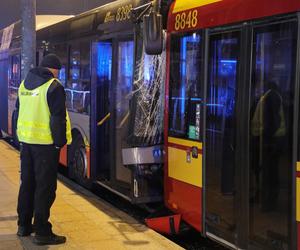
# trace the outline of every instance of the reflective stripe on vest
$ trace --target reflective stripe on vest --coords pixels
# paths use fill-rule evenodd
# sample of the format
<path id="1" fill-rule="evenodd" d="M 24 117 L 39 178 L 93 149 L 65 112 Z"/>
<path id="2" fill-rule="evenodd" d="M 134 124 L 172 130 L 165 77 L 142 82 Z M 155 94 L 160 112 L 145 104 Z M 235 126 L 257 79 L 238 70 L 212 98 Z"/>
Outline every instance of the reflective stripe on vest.
<path id="1" fill-rule="evenodd" d="M 72 137 L 71 128 L 71 124 L 68 112 L 66 109 L 66 132 L 67 143 L 69 146 L 72 142 Z"/>
<path id="2" fill-rule="evenodd" d="M 47 101 L 47 93 L 50 86 L 54 80 L 59 81 L 54 78 L 44 84 L 33 90 L 26 89 L 24 85 L 24 80 L 20 85 L 18 93 L 20 105 L 19 106 L 19 113 L 17 125 L 17 132 L 19 141 L 32 144 L 44 144 L 46 145 L 53 144 L 53 140 L 52 135 L 50 128 L 50 112 Z M 71 128 L 69 116 L 66 110 L 67 132 L 67 141 L 69 145 L 72 141 L 71 134 Z"/>

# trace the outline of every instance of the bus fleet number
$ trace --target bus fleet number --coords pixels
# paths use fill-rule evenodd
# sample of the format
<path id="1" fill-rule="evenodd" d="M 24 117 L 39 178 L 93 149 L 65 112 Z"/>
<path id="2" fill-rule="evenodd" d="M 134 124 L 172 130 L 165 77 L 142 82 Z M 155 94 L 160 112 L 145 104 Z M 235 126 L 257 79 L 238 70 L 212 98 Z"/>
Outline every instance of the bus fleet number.
<path id="1" fill-rule="evenodd" d="M 197 26 L 198 22 L 198 10 L 192 10 L 194 11 L 184 12 L 180 13 L 175 16 L 175 30 L 182 30 L 186 28 L 193 28 Z"/>
<path id="2" fill-rule="evenodd" d="M 116 19 L 117 22 L 122 21 L 124 21 L 130 19 L 130 11 L 131 13 L 132 6 L 130 3 L 129 5 L 123 6 L 119 8 L 118 8 L 117 12 Z"/>

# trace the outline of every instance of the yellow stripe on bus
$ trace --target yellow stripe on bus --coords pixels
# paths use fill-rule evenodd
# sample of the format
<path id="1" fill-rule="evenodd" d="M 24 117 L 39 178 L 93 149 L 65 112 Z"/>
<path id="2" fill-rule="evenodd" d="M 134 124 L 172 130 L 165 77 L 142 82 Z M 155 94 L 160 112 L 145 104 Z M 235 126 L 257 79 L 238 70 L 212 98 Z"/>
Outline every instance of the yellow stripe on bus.
<path id="1" fill-rule="evenodd" d="M 190 162 L 187 162 L 187 152 L 183 150 L 171 147 L 168 147 L 168 173 L 169 177 L 170 177 L 183 182 L 199 187 L 202 187 L 202 155 L 198 153 L 198 158 L 192 158 L 192 156 L 190 156 L 191 158 Z"/>
<path id="2" fill-rule="evenodd" d="M 296 179 L 296 219 L 299 223 L 300 221 L 300 179 L 298 176 Z M 300 170 L 300 162 L 297 162 L 297 172 L 299 172 Z"/>
<path id="3" fill-rule="evenodd" d="M 202 150 L 202 143 L 200 142 L 183 139 L 176 138 L 172 137 L 168 137 L 168 142 L 179 146 L 179 147 L 169 145 L 168 150 L 168 175 L 172 178 L 186 183 L 192 185 L 199 187 L 202 187 L 202 155 L 199 151 Z M 198 148 L 198 154 L 198 158 L 193 158 L 189 148 L 193 147 L 193 146 Z M 188 147 L 186 150 L 180 146 Z M 188 160 L 187 154 L 189 154 L 189 158 Z"/>
<path id="4" fill-rule="evenodd" d="M 168 142 L 171 143 L 184 146 L 191 147 L 195 146 L 199 148 L 197 149 L 202 149 L 202 143 L 200 142 L 189 140 L 176 138 L 172 137 L 168 137 Z"/>
<path id="5" fill-rule="evenodd" d="M 300 221 L 300 179 L 298 176 L 296 179 L 296 219 L 299 223 Z"/>
<path id="6" fill-rule="evenodd" d="M 175 13 L 183 11 L 190 9 L 191 9 L 203 6 L 213 3 L 223 1 L 221 0 L 176 0 L 175 5 L 173 11 L 173 13 Z"/>
<path id="7" fill-rule="evenodd" d="M 297 171 L 300 172 L 300 162 L 297 162 Z"/>

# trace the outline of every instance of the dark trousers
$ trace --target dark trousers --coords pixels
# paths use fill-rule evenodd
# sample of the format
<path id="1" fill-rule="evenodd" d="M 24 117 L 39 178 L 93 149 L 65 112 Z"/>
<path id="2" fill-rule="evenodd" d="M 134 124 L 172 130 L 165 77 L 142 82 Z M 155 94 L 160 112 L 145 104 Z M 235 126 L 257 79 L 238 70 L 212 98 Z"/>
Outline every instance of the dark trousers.
<path id="1" fill-rule="evenodd" d="M 282 144 L 280 140 L 282 138 L 273 138 L 267 142 L 270 142 L 263 145 L 262 168 L 261 194 L 262 204 L 262 210 L 266 210 L 275 209 L 277 205 L 279 193 L 279 188 L 280 184 L 279 173 L 281 149 Z"/>
<path id="2" fill-rule="evenodd" d="M 35 145 L 22 143 L 20 155 L 21 165 L 21 182 L 19 191 L 17 213 L 18 211 L 18 225 L 20 226 L 31 227 L 33 215 L 34 217 L 34 227 L 37 235 L 48 235 L 52 233 L 52 224 L 48 221 L 50 216 L 50 209 L 56 197 L 57 179 L 57 171 L 59 160 L 59 150 L 52 145 Z"/>

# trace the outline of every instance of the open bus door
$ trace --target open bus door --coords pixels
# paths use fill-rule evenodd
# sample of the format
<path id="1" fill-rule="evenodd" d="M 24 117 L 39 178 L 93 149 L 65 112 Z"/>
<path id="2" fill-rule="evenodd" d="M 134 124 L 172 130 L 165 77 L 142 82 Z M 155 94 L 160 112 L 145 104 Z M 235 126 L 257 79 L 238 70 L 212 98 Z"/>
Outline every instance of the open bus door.
<path id="1" fill-rule="evenodd" d="M 171 40 L 169 87 L 166 92 L 168 107 L 165 114 L 165 123 L 168 123 L 168 131 L 165 130 L 166 157 L 165 180 L 165 195 L 166 205 L 176 212 L 182 215 L 182 218 L 198 230 L 202 231 L 202 149 L 202 128 L 203 92 L 201 88 L 201 71 L 203 59 L 203 52 L 200 45 L 203 41 L 202 33 L 194 33 L 178 36 L 174 35 Z"/>
<path id="2" fill-rule="evenodd" d="M 128 131 L 129 105 L 129 101 L 131 96 L 133 72 L 133 59 L 134 53 L 133 40 L 128 39 L 126 40 L 109 40 L 93 42 L 92 48 L 93 62 L 92 70 L 93 80 L 92 84 L 93 92 L 92 103 L 93 101 L 92 126 L 92 135 L 94 158 L 94 175 L 100 185 L 112 188 L 126 199 L 130 196 L 131 175 L 130 170 L 123 165 L 122 158 L 122 148 L 127 146 L 126 138 Z"/>
<path id="3" fill-rule="evenodd" d="M 97 150 L 100 152 L 95 153 L 94 161 L 98 162 L 98 159 L 101 159 L 95 173 L 92 173 L 97 179 L 110 180 L 110 153 L 112 137 L 110 132 L 111 114 L 111 110 L 110 106 L 111 102 L 110 95 L 110 91 L 112 83 L 112 41 L 100 41 L 98 42 L 93 42 L 92 47 L 92 96 L 92 117 L 96 117 L 92 124 L 92 135 L 91 140 L 93 141 L 92 146 L 95 145 L 93 151 Z"/>
<path id="4" fill-rule="evenodd" d="M 164 56 L 151 56 L 145 55 L 144 50 L 138 51 L 138 58 L 136 73 L 139 78 L 133 80 L 134 50 L 134 41 L 128 37 L 124 39 L 101 40 L 93 42 L 92 47 L 92 107 L 91 124 L 92 134 L 91 139 L 92 145 L 92 175 L 98 184 L 114 192 L 133 203 L 143 203 L 160 201 L 162 199 L 161 192 L 161 182 L 162 176 L 161 171 L 162 153 L 161 146 L 157 145 L 161 139 L 162 117 L 156 113 L 162 105 L 162 85 L 160 79 L 164 79 Z M 138 45 L 143 48 L 140 40 Z M 148 93 L 154 93 L 151 97 Z"/>

